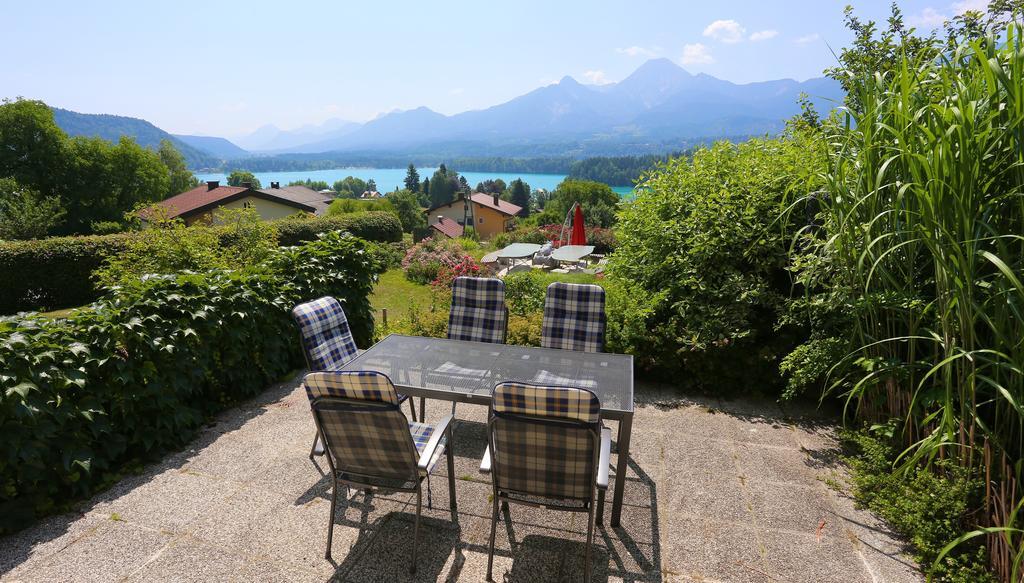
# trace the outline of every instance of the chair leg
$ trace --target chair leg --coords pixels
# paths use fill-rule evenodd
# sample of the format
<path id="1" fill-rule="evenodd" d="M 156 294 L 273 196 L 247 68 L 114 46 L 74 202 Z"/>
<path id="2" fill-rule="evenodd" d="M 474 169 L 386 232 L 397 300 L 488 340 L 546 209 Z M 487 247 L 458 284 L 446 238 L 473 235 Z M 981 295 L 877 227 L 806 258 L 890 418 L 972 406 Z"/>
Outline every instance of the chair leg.
<path id="1" fill-rule="evenodd" d="M 336 508 L 338 490 L 339 486 L 337 479 L 332 477 L 332 499 L 329 520 L 329 525 L 327 541 L 327 548 L 325 554 L 325 559 L 330 560 L 331 556 L 334 520 Z"/>
<path id="2" fill-rule="evenodd" d="M 585 582 L 590 583 L 592 576 L 592 562 L 591 558 L 594 526 L 594 509 L 592 505 L 588 513 L 588 530 L 586 547 L 585 552 Z"/>
<path id="3" fill-rule="evenodd" d="M 455 490 L 454 461 L 453 455 L 452 430 L 449 426 L 448 442 L 446 446 L 447 463 L 448 469 L 450 506 L 453 522 L 457 522 L 457 503 Z"/>
<path id="4" fill-rule="evenodd" d="M 321 441 L 318 431 L 314 438 L 309 455 L 309 459 L 312 461 L 315 455 L 323 455 L 323 449 L 321 445 L 320 447 Z"/>
<path id="5" fill-rule="evenodd" d="M 415 421 L 417 420 L 417 416 L 415 404 L 415 400 L 413 397 L 409 397 L 408 399 L 410 410 L 411 410 L 412 420 Z"/>
<path id="6" fill-rule="evenodd" d="M 420 397 L 420 422 L 426 422 L 426 402 L 425 397 Z"/>
<path id="7" fill-rule="evenodd" d="M 417 560 L 418 534 L 420 522 L 420 518 L 422 507 L 422 485 L 416 489 L 417 499 L 417 503 L 414 527 L 414 537 L 412 555 L 412 562 L 410 566 L 410 573 L 415 575 L 417 567 L 416 560 Z"/>
<path id="8" fill-rule="evenodd" d="M 596 524 L 600 525 L 603 523 L 604 505 L 606 492 L 603 488 L 598 491 L 597 503 L 596 518 Z"/>
<path id="9" fill-rule="evenodd" d="M 492 523 L 489 541 L 488 563 L 487 568 L 486 580 L 490 582 L 493 581 L 492 572 L 495 545 L 496 529 L 498 518 L 498 507 L 499 509 L 497 493 L 494 493 L 492 505 Z"/>

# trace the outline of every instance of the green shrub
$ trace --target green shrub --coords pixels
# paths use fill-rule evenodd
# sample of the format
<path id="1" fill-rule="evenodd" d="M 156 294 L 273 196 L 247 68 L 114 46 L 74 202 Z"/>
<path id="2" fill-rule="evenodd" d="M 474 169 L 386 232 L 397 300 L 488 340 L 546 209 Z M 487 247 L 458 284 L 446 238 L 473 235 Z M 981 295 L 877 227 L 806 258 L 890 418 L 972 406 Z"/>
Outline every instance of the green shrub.
<path id="1" fill-rule="evenodd" d="M 93 272 L 102 265 L 105 258 L 124 251 L 134 234 L 118 234 L 101 236 L 59 237 L 37 240 L 0 243 L 0 314 L 10 314 L 21 311 L 54 309 L 78 306 L 91 302 L 99 296 L 100 289 L 91 277 Z"/>
<path id="2" fill-rule="evenodd" d="M 542 316 L 541 312 L 535 312 L 525 316 L 519 315 L 510 315 L 509 318 L 506 342 L 511 345 L 530 346 L 540 346 L 542 327 Z"/>
<path id="3" fill-rule="evenodd" d="M 503 248 L 513 243 L 524 243 L 543 244 L 549 241 L 547 236 L 535 226 L 528 226 L 518 228 L 510 232 L 504 232 L 495 236 L 493 240 L 494 246 L 499 249 Z"/>
<path id="4" fill-rule="evenodd" d="M 160 276 L 114 292 L 89 308 L 57 321 L 36 316 L 0 322 L 0 425 L 4 430 L 0 448 L 0 533 L 20 528 L 37 516 L 66 508 L 66 504 L 114 481 L 124 465 L 146 461 L 187 442 L 210 415 L 233 402 L 253 395 L 303 363 L 290 310 L 299 302 L 326 295 L 336 296 L 344 304 L 357 344 L 366 347 L 373 337 L 373 316 L 368 298 L 381 267 L 361 239 L 329 233 L 302 246 L 276 249 L 266 261 L 250 269 Z"/>
<path id="5" fill-rule="evenodd" d="M 984 489 L 982 480 L 971 470 L 945 460 L 937 462 L 933 468 L 911 467 L 906 475 L 893 472 L 893 464 L 899 452 L 886 437 L 877 437 L 863 431 L 845 431 L 842 436 L 847 452 L 845 458 L 851 469 L 855 497 L 860 504 L 888 521 L 893 528 L 908 539 L 915 549 L 915 557 L 933 581 L 965 583 L 996 582 L 995 577 L 988 571 L 985 549 L 979 544 L 962 544 L 937 565 L 933 565 L 935 559 L 944 547 L 973 527 L 975 513 L 980 509 Z"/>
<path id="6" fill-rule="evenodd" d="M 344 214 L 339 216 L 321 217 L 302 219 L 283 219 L 274 223 L 278 231 L 278 240 L 281 245 L 290 246 L 313 240 L 321 233 L 336 230 L 347 231 L 360 238 L 377 242 L 396 242 L 402 240 L 402 227 L 397 217 L 390 212 L 370 211 L 371 212 Z"/>
<path id="7" fill-rule="evenodd" d="M 792 331 L 775 326 L 793 287 L 786 271 L 788 246 L 797 225 L 777 223 L 791 192 L 812 192 L 820 180 L 818 173 L 825 166 L 822 146 L 813 135 L 793 133 L 778 139 L 757 139 L 736 145 L 724 142 L 697 151 L 692 158 L 673 158 L 641 179 L 635 200 L 623 206 L 615 232 L 619 244 L 610 260 L 609 274 L 645 298 L 651 337 L 641 345 L 653 353 L 633 353 L 672 375 L 686 369 L 688 378 L 698 386 L 720 391 L 728 387 L 779 386 L 778 362 L 798 341 Z"/>
<path id="8" fill-rule="evenodd" d="M 545 286 L 540 275 L 531 270 L 507 275 L 504 279 L 506 294 L 506 302 L 510 312 L 520 316 L 524 316 L 542 311 L 544 303 L 546 290 Z"/>
<path id="9" fill-rule="evenodd" d="M 102 291 L 93 276 L 94 272 L 103 265 L 107 258 L 124 252 L 137 233 L 119 233 L 101 236 L 60 237 L 28 241 L 0 242 L 0 314 L 12 314 L 20 311 L 49 310 L 80 306 L 96 300 Z M 402 240 L 401 226 L 393 214 L 378 212 L 367 212 L 327 218 L 287 219 L 271 223 L 277 231 L 279 244 L 291 246 L 315 240 L 320 233 L 338 230 L 347 231 L 360 238 L 377 242 L 398 242 Z M 243 236 L 236 231 L 225 227 L 211 227 L 223 245 L 234 246 L 245 255 L 246 237 L 253 237 L 251 230 Z M 198 230 L 206 227 L 189 227 Z"/>

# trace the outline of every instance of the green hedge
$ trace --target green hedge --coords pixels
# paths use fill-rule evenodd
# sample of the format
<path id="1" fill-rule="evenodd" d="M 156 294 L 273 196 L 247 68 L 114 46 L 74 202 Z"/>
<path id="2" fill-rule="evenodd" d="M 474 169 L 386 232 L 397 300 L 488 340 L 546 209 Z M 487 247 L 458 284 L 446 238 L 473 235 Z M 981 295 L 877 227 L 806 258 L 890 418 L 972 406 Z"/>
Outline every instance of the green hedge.
<path id="1" fill-rule="evenodd" d="M 357 237 L 376 242 L 398 242 L 402 240 L 402 226 L 397 216 L 388 212 L 371 211 L 341 215 L 300 220 L 288 219 L 276 222 L 280 245 L 295 245 L 315 239 L 317 234 L 328 231 L 340 230 L 350 232 Z"/>
<path id="2" fill-rule="evenodd" d="M 101 236 L 57 237 L 39 240 L 5 242 L 0 244 L 0 314 L 11 314 L 19 311 L 62 308 L 82 305 L 95 300 L 100 294 L 91 277 L 92 272 L 102 264 L 105 258 L 124 249 L 127 239 L 133 234 L 114 234 Z"/>
<path id="3" fill-rule="evenodd" d="M 0 242 L 0 314 L 12 314 L 20 311 L 49 310 L 80 306 L 96 300 L 101 294 L 91 275 L 109 255 L 120 252 L 128 238 L 139 234 L 124 233 L 102 236 L 60 237 L 29 241 Z M 376 242 L 396 242 L 402 239 L 401 224 L 393 214 L 384 212 L 366 212 L 340 216 L 298 220 L 286 219 L 275 223 L 280 244 L 291 246 L 314 240 L 321 233 L 338 230 L 350 232 L 357 237 Z"/>
<path id="4" fill-rule="evenodd" d="M 366 347 L 373 337 L 372 309 L 368 297 L 383 265 L 364 241 L 334 232 L 301 246 L 281 248 L 266 262 L 247 270 L 155 277 L 116 291 L 98 302 L 59 321 L 38 316 L 0 320 L 0 480 L 0 533 L 11 531 L 117 480 L 120 469 L 149 460 L 186 443 L 210 415 L 237 400 L 252 396 L 301 365 L 302 359 L 290 310 L 296 303 L 329 294 L 343 301 L 358 345 Z"/>

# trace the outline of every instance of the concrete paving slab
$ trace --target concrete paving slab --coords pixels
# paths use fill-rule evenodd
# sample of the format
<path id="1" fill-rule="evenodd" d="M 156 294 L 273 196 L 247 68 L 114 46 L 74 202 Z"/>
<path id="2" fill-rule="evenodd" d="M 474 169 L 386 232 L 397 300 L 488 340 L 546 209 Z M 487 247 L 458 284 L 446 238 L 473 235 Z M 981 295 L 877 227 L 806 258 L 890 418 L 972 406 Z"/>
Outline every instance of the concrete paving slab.
<path id="1" fill-rule="evenodd" d="M 324 559 L 331 490 L 323 458 L 316 466 L 306 459 L 313 429 L 304 393 L 295 381 L 273 387 L 244 405 L 223 414 L 186 447 L 80 505 L 84 514 L 55 516 L 0 541 L 0 580 L 171 580 L 324 581 L 328 580 L 481 581 L 486 569 L 492 491 L 488 477 L 477 472 L 485 446 L 486 407 L 459 405 L 454 446 L 458 520 L 453 522 L 448 501 L 446 465 L 439 465 L 432 480 L 434 507 L 423 511 L 421 560 L 415 577 L 407 572 L 414 516 L 413 494 L 400 493 L 359 494 L 342 500 L 334 517 L 333 564 Z M 686 397 L 669 385 L 639 385 L 621 528 L 595 528 L 594 573 L 597 581 L 799 581 L 836 580 L 921 581 L 912 561 L 901 555 L 903 546 L 882 523 L 818 481 L 820 475 L 843 477 L 835 452 L 834 429 L 819 417 L 756 400 L 722 401 L 714 397 Z M 495 576 L 507 581 L 581 581 L 586 515 L 512 505 L 510 526 L 503 519 L 498 528 Z M 435 422 L 452 410 L 447 403 L 429 402 L 427 422 Z M 611 519 L 611 491 L 605 505 L 605 521 Z M 832 516 L 820 533 L 817 528 L 826 512 Z"/>
<path id="2" fill-rule="evenodd" d="M 90 582 L 114 581 L 129 576 L 157 557 L 173 538 L 171 533 L 150 529 L 120 521 L 108 521 L 50 557 L 36 568 L 18 575 L 19 580 L 29 582 L 42 582 L 65 581 Z"/>

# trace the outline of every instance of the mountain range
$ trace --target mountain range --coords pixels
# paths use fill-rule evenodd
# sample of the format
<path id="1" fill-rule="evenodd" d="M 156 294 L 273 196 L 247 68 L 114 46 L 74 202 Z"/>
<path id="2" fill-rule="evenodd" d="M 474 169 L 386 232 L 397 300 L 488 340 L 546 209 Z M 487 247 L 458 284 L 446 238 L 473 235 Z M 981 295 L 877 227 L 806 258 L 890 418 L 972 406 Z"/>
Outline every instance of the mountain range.
<path id="1" fill-rule="evenodd" d="M 569 77 L 492 107 L 447 116 L 425 107 L 388 113 L 362 124 L 333 119 L 321 124 L 284 131 L 269 124 L 232 142 L 218 137 L 172 136 L 177 142 L 221 160 L 239 159 L 249 155 L 308 154 L 374 152 L 391 154 L 437 152 L 452 156 L 479 155 L 495 156 L 598 155 L 613 153 L 661 153 L 686 147 L 697 140 L 721 137 L 735 138 L 779 132 L 787 119 L 799 112 L 798 96 L 806 94 L 819 111 L 827 111 L 843 100 L 841 86 L 832 79 L 816 78 L 801 82 L 785 79 L 739 85 L 704 74 L 691 74 L 668 59 L 651 59 L 620 82 L 603 85 L 584 85 Z M 135 127 L 120 122 L 117 127 L 124 131 Z M 160 131 L 146 121 L 132 120 Z M 131 120 L 114 116 L 96 116 L 118 120 Z M 112 131 L 99 134 L 106 138 Z"/>

